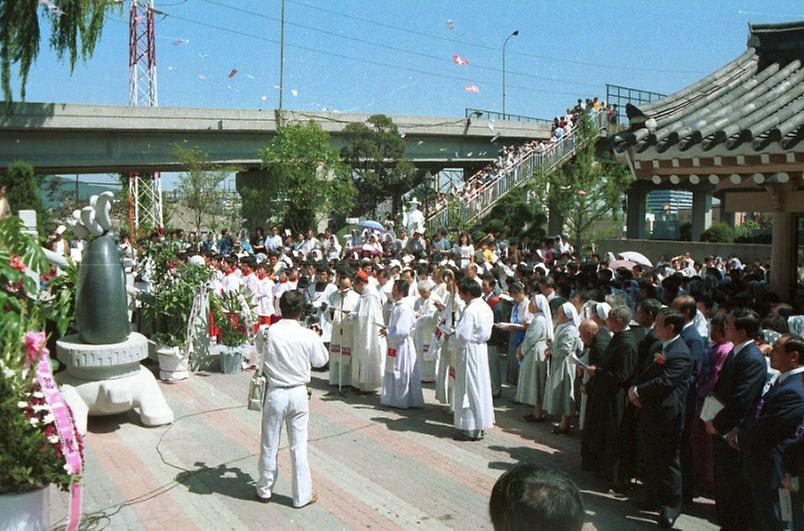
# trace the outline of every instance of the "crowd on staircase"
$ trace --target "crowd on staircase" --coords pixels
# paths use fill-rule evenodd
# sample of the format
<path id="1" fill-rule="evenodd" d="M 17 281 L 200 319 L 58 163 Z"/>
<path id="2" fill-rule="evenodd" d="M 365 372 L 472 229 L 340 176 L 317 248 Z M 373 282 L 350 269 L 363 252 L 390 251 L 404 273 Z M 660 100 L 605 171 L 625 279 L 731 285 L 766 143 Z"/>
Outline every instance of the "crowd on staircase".
<path id="1" fill-rule="evenodd" d="M 551 127 L 550 139 L 544 140 L 533 140 L 517 145 L 506 145 L 500 148 L 496 160 L 464 180 L 459 182 L 451 182 L 448 191 L 438 190 L 436 197 L 433 213 L 437 213 L 446 207 L 450 198 L 456 198 L 465 204 L 471 204 L 491 186 L 502 177 L 505 172 L 530 155 L 543 156 L 551 152 L 562 139 L 570 135 L 574 131 L 582 114 L 589 113 L 605 112 L 607 116 L 607 122 L 611 122 L 617 112 L 616 105 L 610 106 L 596 97 L 584 100 L 578 98 L 576 105 L 568 109 L 564 115 L 554 118 Z M 474 205 L 481 208 L 486 205 Z"/>

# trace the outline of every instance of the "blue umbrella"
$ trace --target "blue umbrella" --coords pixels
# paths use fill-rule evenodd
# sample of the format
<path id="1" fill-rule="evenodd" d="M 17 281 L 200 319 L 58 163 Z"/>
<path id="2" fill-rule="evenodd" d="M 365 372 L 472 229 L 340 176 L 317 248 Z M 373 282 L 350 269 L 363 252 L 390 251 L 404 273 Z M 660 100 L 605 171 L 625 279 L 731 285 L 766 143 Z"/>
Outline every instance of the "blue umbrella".
<path id="1" fill-rule="evenodd" d="M 370 220 L 363 220 L 356 224 L 360 227 L 372 230 L 383 232 L 386 231 L 382 224 L 376 221 Z"/>

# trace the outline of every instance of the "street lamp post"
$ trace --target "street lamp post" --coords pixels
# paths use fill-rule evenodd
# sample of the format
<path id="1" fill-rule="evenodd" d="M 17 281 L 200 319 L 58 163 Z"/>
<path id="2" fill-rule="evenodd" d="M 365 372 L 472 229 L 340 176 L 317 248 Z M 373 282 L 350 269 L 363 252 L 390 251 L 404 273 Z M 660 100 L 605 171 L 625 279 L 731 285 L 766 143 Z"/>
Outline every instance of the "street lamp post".
<path id="1" fill-rule="evenodd" d="M 284 39 L 285 17 L 285 0 L 281 0 L 281 12 L 280 35 L 280 64 L 279 97 L 279 110 L 282 110 L 283 106 L 284 86 Z"/>
<path id="2" fill-rule="evenodd" d="M 503 119 L 506 119 L 506 57 L 505 53 L 507 44 L 510 39 L 515 36 L 518 36 L 519 32 L 518 30 L 514 31 L 505 39 L 503 47 L 502 64 L 502 109 Z"/>

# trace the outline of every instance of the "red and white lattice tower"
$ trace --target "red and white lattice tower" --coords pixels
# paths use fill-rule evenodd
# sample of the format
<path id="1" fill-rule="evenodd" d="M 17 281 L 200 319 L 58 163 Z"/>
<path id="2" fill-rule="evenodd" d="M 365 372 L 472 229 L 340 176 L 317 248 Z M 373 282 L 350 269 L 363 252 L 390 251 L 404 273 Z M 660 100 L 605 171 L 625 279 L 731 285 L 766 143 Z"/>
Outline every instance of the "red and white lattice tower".
<path id="1" fill-rule="evenodd" d="M 130 69 L 129 102 L 131 106 L 158 106 L 157 89 L 156 48 L 153 0 L 130 0 L 129 39 L 129 65 Z M 129 221 L 134 230 L 144 227 L 155 229 L 163 229 L 162 187 L 160 173 L 129 174 Z"/>

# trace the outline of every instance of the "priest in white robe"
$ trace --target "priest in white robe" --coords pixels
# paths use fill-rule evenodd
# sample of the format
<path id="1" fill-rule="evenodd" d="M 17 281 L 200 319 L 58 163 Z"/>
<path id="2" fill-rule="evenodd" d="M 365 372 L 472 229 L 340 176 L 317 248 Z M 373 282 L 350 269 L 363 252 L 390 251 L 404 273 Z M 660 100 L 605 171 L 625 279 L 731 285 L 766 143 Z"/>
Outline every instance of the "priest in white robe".
<path id="1" fill-rule="evenodd" d="M 351 361 L 352 357 L 354 316 L 357 304 L 360 297 L 352 288 L 352 280 L 350 276 L 342 275 L 338 282 L 338 290 L 330 294 L 326 316 L 331 325 L 329 380 L 330 385 L 336 385 L 340 387 L 352 385 L 351 373 L 352 369 Z"/>
<path id="2" fill-rule="evenodd" d="M 414 336 L 414 340 L 417 356 L 420 361 L 422 382 L 436 382 L 436 356 L 438 349 L 433 344 L 435 339 L 434 334 L 440 313 L 436 305 L 440 300 L 432 291 L 432 280 L 419 281 L 417 286 L 419 295 L 414 306 L 417 319 Z"/>
<path id="3" fill-rule="evenodd" d="M 445 272 L 444 276 L 449 278 L 448 283 L 449 287 L 443 305 L 435 304 L 441 311 L 440 322 L 436 330 L 439 341 L 438 356 L 436 362 L 437 366 L 436 387 L 435 397 L 440 403 L 449 405 L 452 410 L 452 392 L 455 376 L 455 365 L 458 355 L 455 344 L 454 329 L 462 314 L 465 304 L 458 296 L 457 291 L 454 287 L 454 275 L 450 270 L 449 274 Z"/>
<path id="4" fill-rule="evenodd" d="M 353 288 L 360 296 L 355 311 L 355 320 L 353 330 L 352 363 L 351 385 L 359 391 L 367 393 L 375 392 L 381 388 L 387 349 L 386 339 L 380 335 L 380 330 L 386 325 L 383 317 L 381 300 L 377 290 L 370 286 L 367 273 L 361 271 L 356 274 L 353 280 Z"/>
<path id="5" fill-rule="evenodd" d="M 394 284 L 392 295 L 394 302 L 387 328 L 381 329 L 381 334 L 387 338 L 388 349 L 380 403 L 387 406 L 404 409 L 419 407 L 423 406 L 424 402 L 421 384 L 421 370 L 412 336 L 416 322 L 416 317 L 411 298 L 407 296 L 409 283 L 405 280 L 397 280 Z"/>
<path id="6" fill-rule="evenodd" d="M 492 310 L 481 297 L 482 292 L 480 286 L 472 279 L 466 278 L 460 283 L 459 293 L 466 306 L 455 331 L 455 345 L 458 353 L 455 371 L 455 381 L 453 393 L 454 424 L 459 433 L 454 437 L 458 440 L 480 440 L 487 430 L 493 426 L 495 422 L 488 360 L 487 343 L 491 336 L 494 319 Z"/>

